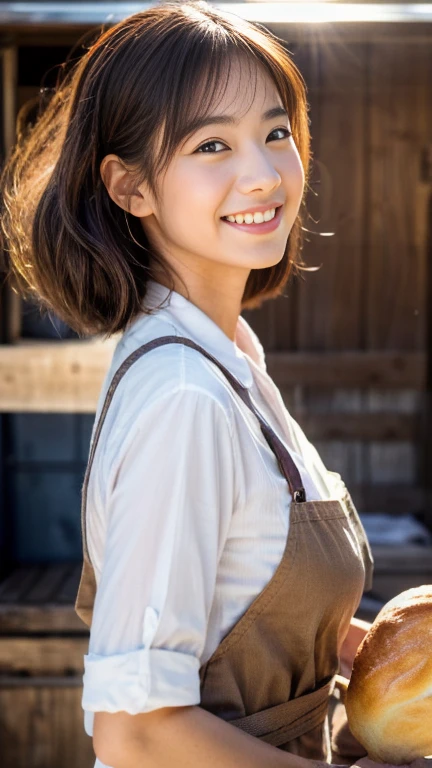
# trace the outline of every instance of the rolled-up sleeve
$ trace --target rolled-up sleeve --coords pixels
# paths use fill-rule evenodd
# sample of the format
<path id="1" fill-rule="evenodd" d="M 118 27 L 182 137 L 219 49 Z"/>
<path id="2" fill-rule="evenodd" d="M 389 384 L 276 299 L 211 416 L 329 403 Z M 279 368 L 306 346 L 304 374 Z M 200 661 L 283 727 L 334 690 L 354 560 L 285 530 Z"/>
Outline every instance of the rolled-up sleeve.
<path id="1" fill-rule="evenodd" d="M 199 670 L 216 583 L 218 563 L 228 531 L 236 498 L 231 416 L 215 397 L 201 389 L 182 389 L 159 398 L 140 414 L 126 449 L 117 464 L 106 505 L 106 537 L 93 614 L 88 653 L 84 656 L 83 709 L 89 711 L 124 711 L 135 714 L 166 706 L 199 704 L 200 698 Z"/>

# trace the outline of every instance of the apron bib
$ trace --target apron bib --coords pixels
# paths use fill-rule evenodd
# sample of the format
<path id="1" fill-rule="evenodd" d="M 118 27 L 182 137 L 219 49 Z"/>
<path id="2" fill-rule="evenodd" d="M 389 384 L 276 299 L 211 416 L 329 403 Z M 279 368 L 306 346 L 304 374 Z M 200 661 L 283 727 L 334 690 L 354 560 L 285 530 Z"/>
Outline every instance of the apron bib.
<path id="1" fill-rule="evenodd" d="M 89 476 L 103 422 L 117 385 L 130 366 L 146 352 L 167 343 L 181 343 L 198 350 L 218 366 L 243 401 L 258 419 L 263 434 L 276 457 L 292 497 L 289 529 L 283 556 L 272 577 L 200 669 L 201 707 L 244 731 L 288 752 L 310 759 L 349 764 L 367 754 L 348 729 L 345 709 L 336 692 L 341 647 L 364 591 L 372 587 L 373 558 L 363 525 L 347 490 L 341 500 L 307 501 L 300 474 L 288 450 L 254 405 L 248 390 L 212 355 L 188 338 L 170 335 L 155 339 L 141 346 L 126 358 L 115 374 L 110 384 L 92 442 L 82 490 L 81 524 L 83 547 L 83 565 L 74 611 L 90 627 L 96 590 L 95 573 L 88 554 L 86 531 L 86 501 Z"/>

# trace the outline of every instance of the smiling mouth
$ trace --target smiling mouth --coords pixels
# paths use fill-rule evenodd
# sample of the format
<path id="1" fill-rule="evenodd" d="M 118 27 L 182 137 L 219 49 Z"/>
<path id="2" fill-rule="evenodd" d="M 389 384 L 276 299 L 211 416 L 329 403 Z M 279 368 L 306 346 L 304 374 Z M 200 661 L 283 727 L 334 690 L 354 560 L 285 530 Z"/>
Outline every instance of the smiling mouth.
<path id="1" fill-rule="evenodd" d="M 282 213 L 283 205 L 279 205 L 274 208 L 275 212 L 274 216 L 269 220 L 258 223 L 253 222 L 251 223 L 244 222 L 240 223 L 236 221 L 232 222 L 226 217 L 221 217 L 221 220 L 234 229 L 247 235 L 265 235 L 270 234 L 278 229 L 282 218 Z"/>
<path id="2" fill-rule="evenodd" d="M 274 220 L 277 216 L 279 211 L 283 204 L 276 206 L 272 209 L 267 209 L 269 210 L 274 211 L 274 215 L 269 219 L 258 222 L 253 221 L 244 221 L 246 215 L 250 216 L 251 214 L 233 214 L 226 216 L 221 217 L 221 219 L 230 223 L 241 225 L 246 224 L 246 225 L 259 226 L 263 224 L 266 224 Z M 243 217 L 243 221 L 232 221 L 232 219 L 235 219 L 236 215 L 239 215 Z M 266 212 L 258 212 L 263 214 Z"/>

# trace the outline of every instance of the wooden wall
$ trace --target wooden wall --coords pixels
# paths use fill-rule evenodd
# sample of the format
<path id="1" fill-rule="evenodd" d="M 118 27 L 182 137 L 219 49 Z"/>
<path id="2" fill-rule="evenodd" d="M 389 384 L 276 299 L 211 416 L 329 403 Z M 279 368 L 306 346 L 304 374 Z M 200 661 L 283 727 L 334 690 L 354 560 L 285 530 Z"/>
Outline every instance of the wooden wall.
<path id="1" fill-rule="evenodd" d="M 308 200 L 309 220 L 304 223 L 308 230 L 303 256 L 309 266 L 321 266 L 318 271 L 305 273 L 286 290 L 287 295 L 267 304 L 257 313 L 245 313 L 256 328 L 267 350 L 324 353 L 322 364 L 317 366 L 316 386 L 284 387 L 285 400 L 312 435 L 316 433 L 315 423 L 325 415 L 331 425 L 346 424 L 342 441 L 321 430 L 317 446 L 330 468 L 342 473 L 348 485 L 358 486 L 359 503 L 380 512 L 392 486 L 400 486 L 400 506 L 391 504 L 385 511 L 417 512 L 426 517 L 419 486 L 421 481 L 423 382 L 386 387 L 354 386 L 353 377 L 344 375 L 343 352 L 355 350 L 362 353 L 363 362 L 396 353 L 409 356 L 411 365 L 426 353 L 427 303 L 426 287 L 428 230 L 432 229 L 429 208 L 432 195 L 432 90 L 432 47 L 428 39 L 409 39 L 401 35 L 386 39 L 347 41 L 335 35 L 331 44 L 324 39 L 287 43 L 308 84 L 313 152 L 313 165 Z M 323 386 L 320 371 L 336 352 L 340 363 L 340 385 Z M 365 502 L 365 486 L 385 490 Z"/>

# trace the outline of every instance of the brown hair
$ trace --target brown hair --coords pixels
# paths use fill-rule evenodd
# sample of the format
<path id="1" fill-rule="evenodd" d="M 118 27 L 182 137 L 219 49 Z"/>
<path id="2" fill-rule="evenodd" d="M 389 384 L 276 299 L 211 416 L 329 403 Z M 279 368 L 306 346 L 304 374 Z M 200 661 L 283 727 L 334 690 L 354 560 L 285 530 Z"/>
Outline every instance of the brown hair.
<path id="1" fill-rule="evenodd" d="M 123 329 L 142 310 L 148 277 L 153 277 L 149 263 L 154 261 L 174 287 L 163 257 L 151 248 L 138 218 L 129 215 L 112 200 L 100 176 L 100 164 L 105 154 L 114 153 L 135 173 L 138 184 L 146 181 L 157 199 L 156 174 L 167 167 L 181 141 L 187 137 L 211 106 L 225 70 L 228 83 L 230 62 L 236 54 L 264 65 L 274 82 L 290 118 L 292 134 L 303 165 L 306 192 L 310 160 L 310 134 L 305 82 L 282 43 L 263 27 L 217 9 L 200 0 L 169 1 L 130 16 L 100 34 L 57 85 L 49 101 L 26 130 L 17 122 L 17 139 L 0 177 L 1 220 L 0 235 L 17 290 L 41 303 L 41 310 L 52 310 L 79 334 L 103 333 L 109 336 Z M 241 308 L 259 307 L 263 300 L 281 294 L 294 264 L 300 264 L 301 238 L 301 208 L 288 238 L 284 256 L 277 265 L 249 272 Z M 156 152 L 155 133 L 163 128 L 163 138 Z M 203 93 L 197 103 L 189 94 Z"/>

